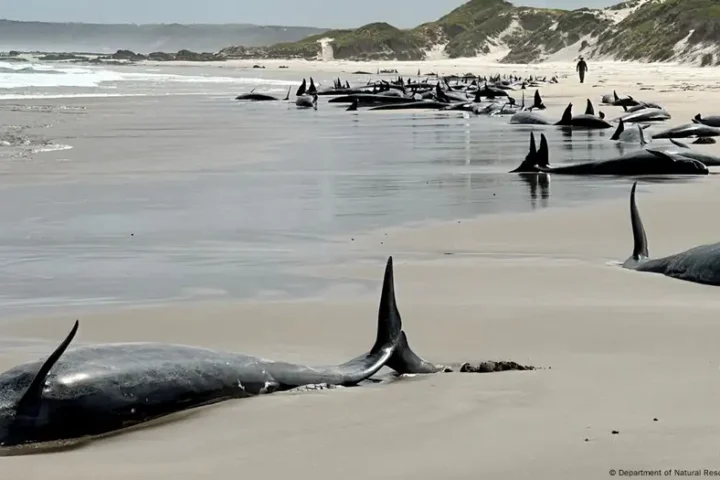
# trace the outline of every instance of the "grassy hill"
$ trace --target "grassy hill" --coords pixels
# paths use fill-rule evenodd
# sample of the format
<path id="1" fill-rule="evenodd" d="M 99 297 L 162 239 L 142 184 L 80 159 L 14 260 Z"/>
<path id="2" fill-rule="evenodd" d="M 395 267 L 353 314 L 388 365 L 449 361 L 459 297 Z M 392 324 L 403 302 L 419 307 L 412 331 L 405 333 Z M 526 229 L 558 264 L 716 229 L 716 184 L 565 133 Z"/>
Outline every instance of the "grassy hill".
<path id="1" fill-rule="evenodd" d="M 609 57 L 630 60 L 660 61 L 671 60 L 715 64 L 720 63 L 720 0 L 630 0 L 605 9 L 580 8 L 572 11 L 553 9 L 517 7 L 505 0 L 471 0 L 439 19 L 408 30 L 398 29 L 386 23 L 375 23 L 352 30 L 330 30 L 295 42 L 283 43 L 261 48 L 232 47 L 222 50 L 228 57 L 293 58 L 315 59 L 331 55 L 335 59 L 358 60 L 396 59 L 401 60 L 423 60 L 429 55 L 456 58 L 489 55 L 503 62 L 519 63 L 538 62 L 561 56 L 570 58 L 582 54 L 588 58 Z"/>

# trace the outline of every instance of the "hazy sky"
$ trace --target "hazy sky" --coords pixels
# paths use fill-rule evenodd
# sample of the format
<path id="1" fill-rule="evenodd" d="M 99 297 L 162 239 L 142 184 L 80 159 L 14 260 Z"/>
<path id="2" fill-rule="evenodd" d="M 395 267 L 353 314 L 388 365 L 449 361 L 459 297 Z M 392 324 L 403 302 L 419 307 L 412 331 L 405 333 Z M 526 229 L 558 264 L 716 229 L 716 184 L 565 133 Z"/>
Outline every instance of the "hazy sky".
<path id="1" fill-rule="evenodd" d="M 3 0 L 0 16 L 8 19 L 67 22 L 130 23 L 244 23 L 330 27 L 354 27 L 377 21 L 384 21 L 400 27 L 409 27 L 436 19 L 464 2 L 462 0 L 247 0 L 20 0 Z M 561 8 L 602 7 L 621 2 L 618 0 L 519 0 L 512 3 L 532 6 Z"/>

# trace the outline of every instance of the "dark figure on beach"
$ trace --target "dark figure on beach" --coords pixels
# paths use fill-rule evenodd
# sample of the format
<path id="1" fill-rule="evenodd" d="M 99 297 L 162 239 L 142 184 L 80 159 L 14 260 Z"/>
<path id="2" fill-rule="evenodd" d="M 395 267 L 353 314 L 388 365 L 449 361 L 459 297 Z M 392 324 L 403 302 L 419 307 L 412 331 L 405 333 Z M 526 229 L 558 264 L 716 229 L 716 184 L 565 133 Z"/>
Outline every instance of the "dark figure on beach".
<path id="1" fill-rule="evenodd" d="M 576 71 L 579 73 L 580 83 L 584 83 L 585 74 L 588 70 L 588 66 L 583 57 L 580 57 L 579 61 L 576 67 Z"/>

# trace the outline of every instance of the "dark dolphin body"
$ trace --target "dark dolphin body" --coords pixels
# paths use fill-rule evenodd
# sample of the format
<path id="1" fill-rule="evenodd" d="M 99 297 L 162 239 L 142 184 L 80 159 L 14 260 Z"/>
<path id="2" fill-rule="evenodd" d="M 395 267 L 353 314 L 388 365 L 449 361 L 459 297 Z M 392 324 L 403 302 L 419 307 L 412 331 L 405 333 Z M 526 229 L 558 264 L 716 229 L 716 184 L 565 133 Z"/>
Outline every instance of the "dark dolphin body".
<path id="1" fill-rule="evenodd" d="M 247 397 L 312 385 L 332 385 L 353 386 L 369 378 L 386 365 L 400 373 L 431 373 L 443 370 L 443 366 L 429 364 L 413 353 L 402 330 L 401 318 L 395 301 L 392 256 L 387 263 L 379 309 L 376 343 L 369 352 L 341 365 L 314 367 L 274 361 L 238 354 L 188 346 L 151 343 L 129 343 L 80 346 L 66 351 L 78 329 L 78 322 L 60 346 L 46 359 L 20 365 L 0 374 L 0 445 L 4 447 L 77 439 L 113 432 L 182 411 L 231 399 Z"/>
<path id="2" fill-rule="evenodd" d="M 451 105 L 445 102 L 431 101 L 422 101 L 415 101 L 404 103 L 381 105 L 370 108 L 371 111 L 384 110 L 414 110 L 418 109 L 433 110 L 440 110 L 445 109 Z"/>
<path id="3" fill-rule="evenodd" d="M 699 113 L 692 119 L 693 123 L 702 124 L 713 127 L 720 127 L 720 115 L 714 115 L 703 118 Z"/>
<path id="4" fill-rule="evenodd" d="M 572 109 L 573 105 L 571 102 L 566 108 L 560 121 L 554 124 L 560 126 L 593 129 L 603 129 L 612 128 L 612 125 L 603 119 L 590 113 L 586 113 L 581 115 L 572 116 Z M 588 100 L 588 112 L 592 106 Z"/>
<path id="5" fill-rule="evenodd" d="M 698 246 L 680 253 L 657 259 L 649 259 L 647 236 L 638 211 L 635 199 L 635 194 L 637 182 L 632 187 L 630 204 L 631 222 L 634 241 L 633 255 L 623 263 L 623 268 L 644 272 L 660 273 L 669 277 L 702 284 L 720 286 L 720 243 L 711 244 Z"/>
<path id="6" fill-rule="evenodd" d="M 696 123 L 690 123 L 671 128 L 656 134 L 651 137 L 654 139 L 669 139 L 695 137 L 711 137 L 720 136 L 720 128 L 710 126 Z"/>
<path id="7" fill-rule="evenodd" d="M 279 101 L 280 99 L 271 95 L 259 93 L 254 93 L 254 90 L 249 93 L 240 95 L 236 97 L 236 100 L 253 101 Z M 289 100 L 290 92 L 292 87 L 290 87 L 287 95 L 284 100 Z"/>
<path id="8" fill-rule="evenodd" d="M 331 99 L 328 103 L 353 103 L 357 101 L 360 106 L 409 103 L 414 99 L 401 97 L 378 94 L 367 94 L 361 94 L 345 95 Z"/>
<path id="9" fill-rule="evenodd" d="M 549 166 L 549 151 L 546 137 L 542 133 L 540 148 L 536 150 L 535 145 L 534 134 L 531 133 L 530 151 L 520 166 L 510 173 L 530 173 L 537 172 L 574 175 L 614 175 L 618 176 L 629 175 L 691 174 L 698 175 L 704 175 L 708 174 L 707 166 L 696 160 L 657 149 L 641 149 L 612 159 L 565 166 L 553 167 Z"/>
<path id="10" fill-rule="evenodd" d="M 309 95 L 305 94 L 307 95 L 298 96 L 295 103 L 297 107 L 302 108 L 312 108 L 317 110 L 318 94 L 313 95 Z"/>
<path id="11" fill-rule="evenodd" d="M 511 124 L 527 124 L 546 125 L 550 125 L 553 123 L 540 114 L 536 112 L 532 111 L 520 111 L 515 113 L 514 113 L 509 122 Z"/>

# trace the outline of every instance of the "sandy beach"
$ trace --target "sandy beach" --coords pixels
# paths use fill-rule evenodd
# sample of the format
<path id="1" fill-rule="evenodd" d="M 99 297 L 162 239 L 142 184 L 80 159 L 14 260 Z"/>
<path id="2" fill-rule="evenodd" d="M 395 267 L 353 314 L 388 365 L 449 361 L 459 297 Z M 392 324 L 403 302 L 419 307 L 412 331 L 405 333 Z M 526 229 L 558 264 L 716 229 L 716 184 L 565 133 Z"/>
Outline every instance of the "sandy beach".
<path id="1" fill-rule="evenodd" d="M 405 378 L 390 384 L 292 395 L 280 394 L 229 402 L 192 412 L 177 420 L 103 439 L 68 452 L 1 458 L 3 478 L 73 480 L 234 478 L 240 476 L 312 478 L 503 479 L 604 479 L 621 470 L 720 470 L 720 348 L 720 301 L 716 288 L 625 270 L 616 265 L 631 255 L 632 245 L 628 203 L 631 181 L 627 180 L 627 196 L 575 208 L 557 207 L 520 214 L 501 214 L 383 229 L 356 237 L 352 247 L 358 258 L 377 257 L 378 262 L 356 261 L 305 269 L 323 279 L 376 281 L 375 287 L 363 293 L 330 290 L 317 299 L 277 301 L 259 300 L 214 302 L 83 312 L 77 342 L 158 341 L 227 349 L 270 358 L 321 364 L 343 362 L 368 349 L 373 342 L 384 258 L 394 256 L 397 295 L 404 326 L 415 352 L 435 362 L 510 360 L 540 368 L 536 371 L 483 374 L 443 374 Z M 549 119 L 558 117 L 569 100 L 582 109 L 588 97 L 598 106 L 600 96 L 613 90 L 663 104 L 673 117 L 666 126 L 688 123 L 694 114 L 720 114 L 719 69 L 590 62 L 590 79 L 579 85 L 571 63 L 492 67 L 469 61 L 440 62 L 371 64 L 279 62 L 294 68 L 338 72 L 391 67 L 409 75 L 418 68 L 452 73 L 490 71 L 559 73 L 562 83 L 542 89 Z M 718 178 L 713 176 L 687 184 L 638 183 L 638 204 L 647 232 L 651 256 L 657 257 L 720 239 Z M 68 332 L 78 312 L 64 311 L 43 316 L 8 318 L 0 325 L 0 339 L 9 347 L 0 352 L 0 370 L 48 354 Z M 620 113 L 619 107 L 599 107 L 612 119 Z M 719 154 L 717 144 L 692 147 Z M 217 68 L 248 67 L 236 61 Z"/>

